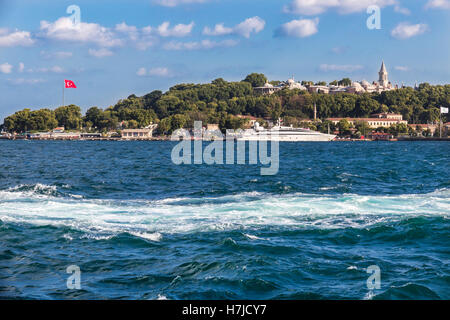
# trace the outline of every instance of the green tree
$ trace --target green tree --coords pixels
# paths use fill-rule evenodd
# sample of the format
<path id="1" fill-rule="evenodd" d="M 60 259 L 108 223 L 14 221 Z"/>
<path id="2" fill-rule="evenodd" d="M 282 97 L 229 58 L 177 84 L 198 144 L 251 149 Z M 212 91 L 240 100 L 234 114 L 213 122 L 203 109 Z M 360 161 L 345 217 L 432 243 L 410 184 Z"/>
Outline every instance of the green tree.
<path id="1" fill-rule="evenodd" d="M 355 127 L 360 134 L 366 136 L 370 131 L 370 127 L 366 121 L 359 121 L 355 122 Z"/>
<path id="2" fill-rule="evenodd" d="M 338 82 L 338 85 L 343 86 L 351 86 L 352 82 L 351 79 L 347 78 L 344 78 Z"/>
<path id="3" fill-rule="evenodd" d="M 80 107 L 77 106 L 72 104 L 73 105 L 58 107 L 60 108 L 55 109 L 55 116 L 59 126 L 63 126 L 68 130 L 74 129 L 78 129 L 81 127 L 82 121 L 81 111 Z"/>
<path id="4" fill-rule="evenodd" d="M 140 128 L 139 127 L 139 125 L 137 121 L 135 120 L 130 120 L 128 121 L 127 122 L 127 128 L 134 129 Z"/>
<path id="5" fill-rule="evenodd" d="M 248 75 L 247 76 L 243 81 L 246 82 L 250 83 L 252 86 L 253 87 L 259 87 L 264 86 L 264 84 L 268 81 L 267 77 L 263 74 L 256 73 L 252 73 Z"/>
<path id="6" fill-rule="evenodd" d="M 168 133 L 171 131 L 171 117 L 167 117 L 167 118 L 162 119 L 159 123 L 157 128 L 159 133 L 163 134 Z"/>
<path id="7" fill-rule="evenodd" d="M 172 115 L 171 124 L 171 130 L 173 131 L 184 127 L 187 122 L 187 120 L 185 116 L 181 114 L 177 114 L 173 116 Z"/>
<path id="8" fill-rule="evenodd" d="M 213 79 L 212 84 L 218 86 L 222 86 L 222 87 L 228 84 L 227 83 L 223 78 L 219 78 L 214 80 Z"/>
<path id="9" fill-rule="evenodd" d="M 348 134 L 350 131 L 350 123 L 345 119 L 343 119 L 339 121 L 338 125 L 339 131 L 342 136 L 342 134 L 344 135 Z"/>
<path id="10" fill-rule="evenodd" d="M 58 123 L 55 117 L 55 112 L 51 110 L 47 109 L 39 109 L 41 110 L 31 111 L 30 128 L 31 130 L 46 131 L 53 130 L 56 126 L 57 128 Z"/>

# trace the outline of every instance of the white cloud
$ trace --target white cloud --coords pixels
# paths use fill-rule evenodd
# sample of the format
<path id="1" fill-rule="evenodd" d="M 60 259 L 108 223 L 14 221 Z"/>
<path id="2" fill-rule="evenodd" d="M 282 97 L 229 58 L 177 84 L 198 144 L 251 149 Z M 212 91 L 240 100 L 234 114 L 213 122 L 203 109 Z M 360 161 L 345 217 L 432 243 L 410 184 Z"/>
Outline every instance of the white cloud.
<path id="1" fill-rule="evenodd" d="M 403 22 L 399 24 L 391 31 L 391 35 L 395 38 L 400 39 L 407 39 L 424 33 L 429 30 L 429 29 L 428 25 L 424 24 L 414 24 L 414 25 L 407 22 Z"/>
<path id="2" fill-rule="evenodd" d="M 60 59 L 69 58 L 73 56 L 72 52 L 61 51 L 55 52 L 51 52 L 41 51 L 40 53 L 42 57 L 46 58 L 47 59 L 53 59 L 55 58 Z"/>
<path id="3" fill-rule="evenodd" d="M 116 31 L 127 34 L 128 35 L 130 39 L 134 41 L 138 39 L 138 30 L 136 26 L 130 26 L 128 25 L 124 22 L 121 23 L 116 25 L 115 28 Z"/>
<path id="4" fill-rule="evenodd" d="M 430 0 L 426 3 L 425 8 L 428 9 L 450 9 L 450 0 Z"/>
<path id="5" fill-rule="evenodd" d="M 410 68 L 405 66 L 395 66 L 394 69 L 398 71 L 406 72 L 410 70 Z"/>
<path id="6" fill-rule="evenodd" d="M 371 5 L 378 5 L 379 7 L 383 7 L 397 4 L 397 0 L 293 0 L 290 4 L 284 7 L 284 12 L 294 14 L 313 15 L 317 15 L 325 12 L 330 9 L 335 9 L 341 14 L 346 14 L 364 11 Z"/>
<path id="7" fill-rule="evenodd" d="M 79 24 L 75 25 L 69 17 L 62 17 L 54 22 L 40 21 L 40 28 L 43 37 L 54 40 L 87 43 L 93 43 L 103 47 L 114 47 L 123 45 L 123 41 L 116 36 L 110 29 L 95 23 L 90 23 L 80 22 Z"/>
<path id="8" fill-rule="evenodd" d="M 29 46 L 33 45 L 35 41 L 32 38 L 30 32 L 26 31 L 14 30 L 16 31 L 9 31 L 8 29 L 4 28 L 0 28 L 0 47 L 4 47 L 25 46 Z"/>
<path id="9" fill-rule="evenodd" d="M 142 32 L 145 34 L 150 34 L 152 32 L 153 28 L 151 26 L 147 26 L 147 27 L 142 28 Z"/>
<path id="10" fill-rule="evenodd" d="M 115 28 L 117 31 L 129 33 L 135 33 L 137 32 L 137 28 L 136 26 L 132 26 L 128 25 L 124 22 L 121 23 L 116 25 Z"/>
<path id="11" fill-rule="evenodd" d="M 18 71 L 21 73 L 24 71 L 25 67 L 24 63 L 22 62 L 19 63 Z"/>
<path id="12" fill-rule="evenodd" d="M 172 41 L 164 45 L 164 49 L 169 50 L 195 50 L 210 49 L 222 47 L 230 47 L 238 45 L 238 41 L 232 40 L 226 40 L 217 42 L 208 40 L 201 40 L 203 41 L 183 42 Z"/>
<path id="13" fill-rule="evenodd" d="M 11 64 L 7 63 L 2 63 L 4 64 L 0 64 L 0 73 L 8 74 L 12 72 L 12 70 L 13 66 Z"/>
<path id="14" fill-rule="evenodd" d="M 64 69 L 59 66 L 55 66 L 51 67 L 43 67 L 35 69 L 28 69 L 27 72 L 32 73 L 63 73 L 64 71 Z"/>
<path id="15" fill-rule="evenodd" d="M 208 2 L 210 0 L 154 0 L 153 2 L 162 6 L 171 7 L 175 7 L 179 5 L 185 4 L 202 3 Z"/>
<path id="16" fill-rule="evenodd" d="M 167 22 L 163 22 L 160 26 L 158 26 L 156 30 L 157 34 L 163 37 L 182 37 L 186 36 L 190 34 L 194 26 L 194 21 L 189 24 L 178 24 L 173 27 L 174 28 L 170 28 L 170 22 L 166 21 Z"/>
<path id="17" fill-rule="evenodd" d="M 168 68 L 164 67 L 160 67 L 152 68 L 147 71 L 147 69 L 143 67 L 139 68 L 136 74 L 139 76 L 148 76 L 165 77 L 169 77 L 171 74 L 170 70 Z"/>
<path id="18" fill-rule="evenodd" d="M 16 85 L 28 84 L 32 85 L 45 82 L 45 80 L 43 79 L 31 79 L 20 78 L 16 79 L 8 79 L 9 82 Z"/>
<path id="19" fill-rule="evenodd" d="M 231 28 L 225 27 L 223 23 L 220 23 L 215 25 L 214 29 L 209 29 L 211 28 L 207 27 L 204 28 L 202 33 L 205 35 L 212 36 L 219 36 L 232 34 L 234 32 L 233 28 Z"/>
<path id="20" fill-rule="evenodd" d="M 394 10 L 395 12 L 406 15 L 410 15 L 411 14 L 410 10 L 404 7 L 398 6 L 400 5 L 395 5 Z"/>
<path id="21" fill-rule="evenodd" d="M 156 40 L 150 39 L 145 39 L 141 40 L 140 39 L 137 43 L 136 41 L 136 46 L 138 50 L 146 50 L 150 47 L 154 46 L 157 42 Z"/>
<path id="22" fill-rule="evenodd" d="M 52 66 L 49 70 L 49 72 L 57 73 L 61 73 L 64 72 L 64 69 L 58 66 L 54 66 L 53 68 Z"/>
<path id="23" fill-rule="evenodd" d="M 245 20 L 237 25 L 231 28 L 229 27 L 225 27 L 223 23 L 216 24 L 213 30 L 206 26 L 203 30 L 203 35 L 216 36 L 235 34 L 240 35 L 244 37 L 249 38 L 252 32 L 257 33 L 261 32 L 265 26 L 265 21 L 256 15 L 255 17 L 249 18 Z"/>
<path id="24" fill-rule="evenodd" d="M 258 33 L 264 29 L 265 25 L 265 21 L 256 15 L 255 17 L 249 18 L 239 24 L 234 28 L 235 32 L 236 33 L 247 38 L 249 38 L 251 33 L 254 32 L 254 33 Z"/>
<path id="25" fill-rule="evenodd" d="M 126 44 L 132 45 L 141 50 L 145 50 L 159 42 L 160 38 L 171 37 L 184 37 L 190 35 L 194 27 L 195 23 L 183 24 L 177 24 L 172 27 L 167 20 L 157 27 L 148 26 L 143 28 L 138 28 L 135 26 L 129 25 L 125 22 L 116 25 L 112 28 L 107 28 L 95 23 L 88 23 L 82 22 L 77 25 L 73 24 L 72 19 L 63 16 L 54 22 L 41 21 L 40 31 L 40 36 L 47 39 L 53 40 L 91 44 L 97 45 L 100 49 L 90 49 L 89 54 L 96 57 L 103 57 L 112 55 L 111 48 L 122 46 Z M 50 57 L 54 54 L 44 52 L 40 53 L 44 56 Z"/>
<path id="26" fill-rule="evenodd" d="M 319 70 L 326 72 L 334 71 L 347 72 L 352 72 L 363 69 L 363 66 L 359 65 L 344 65 L 326 64 L 322 64 L 319 66 Z"/>
<path id="27" fill-rule="evenodd" d="M 110 50 L 106 48 L 102 48 L 98 49 L 89 49 L 89 55 L 93 56 L 97 58 L 101 58 L 114 55 L 112 54 L 114 53 Z"/>
<path id="28" fill-rule="evenodd" d="M 153 68 L 149 70 L 148 74 L 152 76 L 166 77 L 170 75 L 168 68 L 163 67 L 159 67 L 157 68 Z"/>
<path id="29" fill-rule="evenodd" d="M 313 19 L 307 19 L 293 20 L 289 22 L 284 24 L 276 31 L 276 35 L 279 36 L 300 37 L 298 38 L 308 37 L 318 32 L 318 28 L 319 18 Z"/>
<path id="30" fill-rule="evenodd" d="M 145 76 L 147 73 L 146 68 L 142 67 L 143 68 L 139 68 L 136 74 L 139 76 Z"/>
<path id="31" fill-rule="evenodd" d="M 345 53 L 348 49 L 348 47 L 346 46 L 337 46 L 339 47 L 334 47 L 330 50 L 334 53 L 337 54 L 341 54 Z"/>
<path id="32" fill-rule="evenodd" d="M 134 26 L 130 26 L 123 22 L 122 24 L 116 25 L 116 30 L 123 33 L 127 34 L 130 39 L 134 43 L 138 50 L 145 50 L 153 46 L 159 42 L 157 36 L 159 32 L 150 26 L 147 26 L 141 29 Z"/>

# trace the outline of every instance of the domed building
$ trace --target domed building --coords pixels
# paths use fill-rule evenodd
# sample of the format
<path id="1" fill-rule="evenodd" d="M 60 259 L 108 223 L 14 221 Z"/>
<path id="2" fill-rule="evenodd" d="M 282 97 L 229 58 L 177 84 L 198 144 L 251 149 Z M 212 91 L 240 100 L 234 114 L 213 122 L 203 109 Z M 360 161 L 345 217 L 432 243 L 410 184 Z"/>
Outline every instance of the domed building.
<path id="1" fill-rule="evenodd" d="M 386 91 L 394 90 L 398 88 L 397 86 L 394 87 L 388 78 L 388 74 L 386 66 L 383 60 L 379 73 L 378 71 L 379 77 L 378 82 L 369 83 L 368 81 L 364 80 L 360 82 L 352 82 L 351 86 L 333 85 L 310 85 L 304 86 L 299 82 L 295 81 L 294 77 L 282 82 L 278 85 L 274 86 L 272 84 L 268 83 L 261 87 L 254 88 L 254 92 L 257 94 L 269 95 L 286 88 L 290 90 L 298 89 L 301 90 L 307 90 L 311 93 L 337 94 L 342 93 L 356 93 L 354 94 L 371 93 L 375 92 L 380 93 Z"/>
<path id="2" fill-rule="evenodd" d="M 351 86 L 347 88 L 346 92 L 347 91 L 349 93 L 364 93 L 366 91 L 362 85 L 358 82 L 353 82 Z"/>
<path id="3" fill-rule="evenodd" d="M 361 87 L 365 90 L 365 92 L 371 93 L 374 92 L 380 93 L 384 91 L 389 91 L 395 89 L 391 83 L 388 79 L 388 73 L 384 62 L 383 60 L 379 73 L 379 78 L 378 83 L 374 81 L 371 85 L 368 81 L 364 80 L 360 82 Z"/>
<path id="4" fill-rule="evenodd" d="M 306 90 L 308 89 L 305 87 L 300 83 L 295 81 L 294 78 L 290 78 L 284 83 L 287 88 L 291 90 L 295 89 Z"/>
<path id="5" fill-rule="evenodd" d="M 275 86 L 267 82 L 266 82 L 264 86 L 260 87 L 257 87 L 253 88 L 255 93 L 257 94 L 268 95 L 272 94 L 275 92 L 282 90 L 286 88 L 290 90 L 298 89 L 301 90 L 307 90 L 307 88 L 302 85 L 301 84 L 301 83 L 295 81 L 293 77 L 289 79 L 280 83 L 279 85 Z"/>

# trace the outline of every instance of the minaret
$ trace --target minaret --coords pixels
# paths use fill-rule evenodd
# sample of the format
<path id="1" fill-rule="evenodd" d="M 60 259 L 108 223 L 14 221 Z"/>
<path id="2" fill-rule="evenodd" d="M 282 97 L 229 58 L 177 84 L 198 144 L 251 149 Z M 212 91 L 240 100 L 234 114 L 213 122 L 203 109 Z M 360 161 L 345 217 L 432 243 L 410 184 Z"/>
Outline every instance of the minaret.
<path id="1" fill-rule="evenodd" d="M 385 66 L 384 62 L 383 60 L 381 67 L 381 68 L 379 72 L 379 85 L 383 87 L 388 87 L 389 83 L 388 77 L 388 73 Z"/>
<path id="2" fill-rule="evenodd" d="M 317 121 L 317 107 L 315 102 L 314 105 L 314 121 Z"/>

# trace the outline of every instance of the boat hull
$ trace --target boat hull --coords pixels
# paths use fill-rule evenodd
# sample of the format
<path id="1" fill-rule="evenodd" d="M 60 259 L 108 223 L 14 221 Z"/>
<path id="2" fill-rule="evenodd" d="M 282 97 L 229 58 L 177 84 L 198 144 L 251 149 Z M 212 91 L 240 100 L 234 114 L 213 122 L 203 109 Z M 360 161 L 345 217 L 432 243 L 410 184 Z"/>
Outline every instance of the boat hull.
<path id="1" fill-rule="evenodd" d="M 334 140 L 337 137 L 334 135 L 323 134 L 311 135 L 296 135 L 292 136 L 274 135 L 267 135 L 252 135 L 239 137 L 237 140 L 240 141 L 267 141 L 290 142 L 326 142 Z"/>

